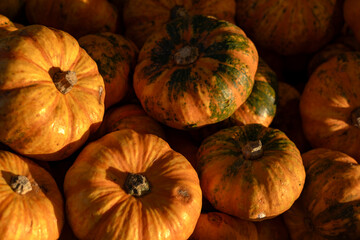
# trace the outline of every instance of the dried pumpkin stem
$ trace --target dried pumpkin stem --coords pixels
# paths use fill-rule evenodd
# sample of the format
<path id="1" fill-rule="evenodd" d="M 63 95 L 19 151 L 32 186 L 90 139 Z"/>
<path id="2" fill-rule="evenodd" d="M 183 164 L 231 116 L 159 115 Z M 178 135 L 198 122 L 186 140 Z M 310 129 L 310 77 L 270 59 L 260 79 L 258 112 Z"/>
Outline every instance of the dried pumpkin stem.
<path id="1" fill-rule="evenodd" d="M 19 194 L 23 195 L 31 191 L 32 190 L 32 186 L 29 180 L 26 176 L 20 175 L 15 175 L 11 177 L 10 182 L 10 186 L 13 191 Z"/>
<path id="2" fill-rule="evenodd" d="M 352 125 L 356 127 L 360 128 L 360 107 L 356 108 L 351 112 L 351 120 L 350 120 Z"/>
<path id="3" fill-rule="evenodd" d="M 129 173 L 125 181 L 124 187 L 127 193 L 131 195 L 136 197 L 140 197 L 150 192 L 150 184 L 145 176 L 140 174 L 135 174 Z"/>
<path id="4" fill-rule="evenodd" d="M 58 71 L 60 72 L 56 72 L 53 77 L 53 81 L 57 89 L 63 94 L 67 94 L 77 82 L 77 80 L 76 73 L 73 71 L 68 71 L 62 72 L 64 71 Z"/>
<path id="5" fill-rule="evenodd" d="M 174 60 L 177 65 L 187 65 L 192 63 L 196 61 L 199 55 L 198 48 L 193 46 L 187 45 L 177 51 L 174 55 Z"/>
<path id="6" fill-rule="evenodd" d="M 250 141 L 242 147 L 242 152 L 245 158 L 246 159 L 250 160 L 254 160 L 260 158 L 262 155 L 263 157 L 263 151 L 262 142 L 259 140 L 255 141 Z"/>

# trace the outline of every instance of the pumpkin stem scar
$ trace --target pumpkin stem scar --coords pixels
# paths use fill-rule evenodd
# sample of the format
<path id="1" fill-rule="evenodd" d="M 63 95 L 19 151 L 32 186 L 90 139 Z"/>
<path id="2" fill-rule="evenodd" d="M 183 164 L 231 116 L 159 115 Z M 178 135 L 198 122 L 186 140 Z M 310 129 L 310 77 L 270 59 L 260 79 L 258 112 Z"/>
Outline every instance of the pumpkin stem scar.
<path id="1" fill-rule="evenodd" d="M 133 196 L 138 197 L 144 196 L 146 194 L 150 192 L 150 184 L 145 176 L 140 174 L 135 174 L 129 173 L 126 178 L 125 182 L 124 187 L 127 193 Z"/>
<path id="2" fill-rule="evenodd" d="M 63 94 L 67 94 L 77 82 L 77 80 L 76 73 L 73 71 L 68 71 L 62 72 L 64 71 L 58 71 L 60 72 L 56 72 L 53 77 L 53 81 L 57 89 Z"/>
<path id="3" fill-rule="evenodd" d="M 11 177 L 10 182 L 10 186 L 13 191 L 19 194 L 23 195 L 32 190 L 32 188 L 31 184 L 29 180 L 26 176 L 19 175 L 15 175 Z"/>
<path id="4" fill-rule="evenodd" d="M 174 55 L 174 60 L 177 65 L 187 65 L 192 63 L 196 61 L 199 55 L 199 52 L 197 47 L 186 45 L 177 51 Z"/>
<path id="5" fill-rule="evenodd" d="M 261 140 L 256 140 L 258 141 L 250 141 L 242 147 L 242 152 L 245 158 L 246 159 L 250 160 L 254 160 L 260 158 L 262 155 L 263 157 L 263 149 Z"/>
<path id="6" fill-rule="evenodd" d="M 178 5 L 177 5 L 171 9 L 170 12 L 170 18 L 171 20 L 181 17 L 187 17 L 189 14 L 187 10 L 182 6 Z"/>
<path id="7" fill-rule="evenodd" d="M 360 107 L 358 107 L 354 109 L 351 113 L 351 119 L 350 121 L 353 126 L 360 128 Z"/>

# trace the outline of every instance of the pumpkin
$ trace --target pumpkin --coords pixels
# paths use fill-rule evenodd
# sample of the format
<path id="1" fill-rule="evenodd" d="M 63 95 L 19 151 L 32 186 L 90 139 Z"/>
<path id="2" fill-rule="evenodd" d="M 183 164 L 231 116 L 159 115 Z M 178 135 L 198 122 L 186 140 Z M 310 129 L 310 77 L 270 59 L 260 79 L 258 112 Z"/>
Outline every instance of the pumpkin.
<path id="1" fill-rule="evenodd" d="M 254 222 L 255 225 L 258 233 L 258 238 L 261 240 L 290 240 L 290 236 L 287 228 L 284 221 L 283 220 L 283 215 L 280 215 L 280 216 L 262 221 L 258 222 Z"/>
<path id="2" fill-rule="evenodd" d="M 98 71 L 97 65 L 72 36 L 62 31 L 39 25 L 29 25 L 0 39 L 0 127 L 0 141 L 19 153 L 30 157 L 49 161 L 63 159 L 69 156 L 85 142 L 89 136 L 99 127 L 104 115 L 104 82 Z"/>
<path id="3" fill-rule="evenodd" d="M 352 31 L 358 42 L 360 43 L 360 27 L 359 18 L 360 5 L 359 1 L 355 0 L 344 0 L 343 11 L 344 19 L 346 23 Z"/>
<path id="4" fill-rule="evenodd" d="M 243 125 L 247 124 L 256 123 L 261 124 L 267 127 L 270 125 L 274 117 L 275 117 L 277 101 L 277 77 L 274 71 L 269 67 L 265 61 L 260 58 L 257 70 L 255 75 L 254 84 L 252 91 L 250 95 L 246 100 L 228 119 L 232 124 L 237 125 Z"/>
<path id="5" fill-rule="evenodd" d="M 10 19 L 5 16 L 0 14 L 0 37 L 5 36 L 10 33 L 10 32 L 15 31 L 18 29 L 12 21 L 10 21 Z"/>
<path id="6" fill-rule="evenodd" d="M 360 101 L 358 93 L 360 90 L 360 52 L 345 52 L 337 55 L 320 65 L 310 77 L 301 96 L 300 103 L 300 111 L 304 133 L 313 148 L 324 147 L 343 152 L 360 161 L 360 131 L 359 127 L 360 121 Z"/>
<path id="7" fill-rule="evenodd" d="M 58 239 L 64 223 L 63 198 L 52 176 L 44 169 L 30 160 L 11 152 L 0 150 L 0 233 L 1 239 L 25 239 L 29 240 L 50 239 Z"/>
<path id="8" fill-rule="evenodd" d="M 4 15 L 9 18 L 12 19 L 19 17 L 20 14 L 23 7 L 24 7 L 25 1 L 26 0 L 4 0 L 0 1 L 0 14 Z"/>
<path id="9" fill-rule="evenodd" d="M 256 240 L 261 238 L 258 238 L 257 230 L 254 223 L 249 221 L 242 220 L 220 212 L 211 212 L 207 213 L 202 213 L 199 218 L 195 229 L 189 240 L 216 240 L 220 239 L 225 240 Z"/>
<path id="10" fill-rule="evenodd" d="M 251 41 L 240 28 L 228 22 L 205 16 L 199 15 L 185 18 L 178 18 L 165 25 L 151 36 L 140 51 L 134 74 L 134 90 L 144 109 L 150 116 L 170 127 L 181 129 L 190 129 L 222 121 L 231 116 L 238 107 L 243 104 L 250 94 L 254 83 L 254 78 L 258 63 L 258 55 L 255 47 Z"/>
<path id="11" fill-rule="evenodd" d="M 237 23 L 247 34 L 259 48 L 272 50 L 282 55 L 293 55 L 314 52 L 319 49 L 332 39 L 341 29 L 343 21 L 342 14 L 342 0 L 325 0 L 309 1 L 305 0 L 287 1 L 267 0 L 269 1 L 259 0 L 237 0 L 236 13 Z"/>
<path id="12" fill-rule="evenodd" d="M 117 130 L 129 128 L 134 130 L 140 133 L 146 133 L 153 134 L 165 139 L 165 132 L 162 125 L 149 116 L 147 114 L 142 108 L 140 104 L 125 104 L 118 106 L 114 106 L 106 111 L 103 121 L 97 133 L 98 137 L 101 137 L 106 134 Z"/>
<path id="13" fill-rule="evenodd" d="M 26 0 L 25 10 L 27 19 L 31 24 L 38 24 L 56 28 L 67 32 L 77 38 L 88 34 L 100 32 L 115 32 L 117 28 L 118 14 L 114 6 L 106 0 L 30 0 Z"/>
<path id="14" fill-rule="evenodd" d="M 154 32 L 170 21 L 176 18 L 192 15 L 206 15 L 213 16 L 219 19 L 228 21 L 235 24 L 235 0 L 229 0 L 225 1 L 217 0 L 201 0 L 179 1 L 171 0 L 167 1 L 151 0 L 132 0 L 130 1 L 125 1 L 124 5 L 123 16 L 125 28 L 125 36 L 132 40 L 140 48 L 142 47 L 146 39 Z"/>
<path id="15" fill-rule="evenodd" d="M 217 210 L 246 220 L 257 221 L 273 218 L 288 210 L 301 193 L 305 179 L 305 172 L 300 153 L 295 145 L 284 133 L 279 130 L 266 127 L 259 124 L 249 124 L 242 126 L 235 126 L 221 130 L 205 139 L 199 147 L 197 169 L 203 194 Z"/>
<path id="16" fill-rule="evenodd" d="M 301 94 L 299 90 L 292 85 L 286 82 L 278 81 L 278 94 L 277 111 L 274 119 L 270 126 L 274 128 L 278 129 L 285 133 L 296 145 L 300 152 L 304 152 L 310 149 L 309 144 L 305 136 L 303 131 L 301 118 L 300 111 L 299 107 Z"/>
<path id="17" fill-rule="evenodd" d="M 124 99 L 132 85 L 130 78 L 135 64 L 138 51 L 137 47 L 133 43 L 122 36 L 121 35 L 109 32 L 103 32 L 105 33 L 89 34 L 78 39 L 79 45 L 86 50 L 89 55 L 94 59 L 98 66 L 100 73 L 104 79 L 106 95 L 105 100 L 105 108 L 108 108 Z"/>
<path id="18" fill-rule="evenodd" d="M 359 207 L 360 199 L 360 167 L 354 159 L 346 154 L 341 152 L 324 148 L 316 148 L 307 152 L 302 155 L 303 160 L 306 171 L 306 182 L 302 193 L 300 197 L 290 209 L 284 213 L 284 219 L 293 240 L 301 239 L 341 239 L 354 240 L 360 238 L 360 211 Z"/>
<path id="19" fill-rule="evenodd" d="M 121 239 L 125 240 L 150 239 L 170 239 L 183 240 L 188 239 L 195 227 L 201 211 L 201 202 L 202 194 L 197 173 L 185 157 L 171 149 L 163 139 L 151 134 L 142 134 L 130 129 L 123 129 L 108 134 L 96 141 L 89 143 L 81 152 L 66 174 L 64 184 L 64 191 L 66 198 L 66 209 L 69 223 L 76 236 L 80 239 Z"/>

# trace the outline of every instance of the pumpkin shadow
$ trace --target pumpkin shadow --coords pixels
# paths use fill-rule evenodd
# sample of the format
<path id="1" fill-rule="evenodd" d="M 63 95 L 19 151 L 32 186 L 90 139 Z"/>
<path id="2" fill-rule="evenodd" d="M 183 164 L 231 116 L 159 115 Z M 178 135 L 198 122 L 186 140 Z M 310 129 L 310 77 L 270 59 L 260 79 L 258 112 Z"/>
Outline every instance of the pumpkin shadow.
<path id="1" fill-rule="evenodd" d="M 113 182 L 117 184 L 124 190 L 124 186 L 125 180 L 127 176 L 130 173 L 126 172 L 123 172 L 118 169 L 113 167 L 110 167 L 106 169 L 106 174 L 105 178 L 108 180 Z"/>

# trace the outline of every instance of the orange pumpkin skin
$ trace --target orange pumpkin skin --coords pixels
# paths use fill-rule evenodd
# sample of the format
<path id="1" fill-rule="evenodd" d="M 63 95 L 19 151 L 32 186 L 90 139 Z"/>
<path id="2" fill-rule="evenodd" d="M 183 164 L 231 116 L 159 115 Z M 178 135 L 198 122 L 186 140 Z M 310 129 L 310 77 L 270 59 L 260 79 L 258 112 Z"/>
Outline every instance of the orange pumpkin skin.
<path id="1" fill-rule="evenodd" d="M 292 239 L 347 239 L 351 240 L 360 239 L 360 211 L 359 207 L 360 197 L 360 167 L 355 159 L 341 152 L 323 148 L 316 148 L 307 152 L 302 155 L 306 172 L 306 182 L 302 193 L 300 197 L 296 202 L 288 211 L 284 213 L 284 219 L 291 235 Z"/>
<path id="2" fill-rule="evenodd" d="M 69 223 L 78 239 L 130 239 L 134 240 L 143 239 L 172 239 L 185 240 L 190 236 L 194 229 L 201 212 L 202 196 L 198 177 L 196 171 L 182 155 L 172 150 L 164 140 L 152 134 L 140 134 L 130 129 L 125 129 L 112 132 L 86 146 L 66 174 L 64 184 L 64 191 L 66 198 L 66 206 Z M 148 180 L 151 189 L 147 194 L 136 197 L 130 194 L 126 189 L 132 189 L 125 183 L 130 174 L 140 174 Z"/>
<path id="3" fill-rule="evenodd" d="M 9 20 L 10 19 L 5 16 L 0 14 L 0 37 L 5 36 L 11 32 L 16 31 L 18 29 L 13 22 Z"/>
<path id="4" fill-rule="evenodd" d="M 131 1 L 126 1 L 124 5 L 123 17 L 125 26 L 125 35 L 134 42 L 140 48 L 142 47 L 145 41 L 149 36 L 163 25 L 175 18 L 186 15 L 204 15 L 213 16 L 221 20 L 225 20 L 235 24 L 235 0 L 229 0 L 225 1 L 217 0 L 185 0 L 179 1 L 171 0 L 167 1 L 151 0 L 133 0 Z"/>
<path id="5" fill-rule="evenodd" d="M 242 220 L 220 212 L 211 212 L 207 213 L 202 213 L 199 218 L 195 229 L 189 240 L 220 240 L 218 239 L 227 240 L 256 240 L 261 238 L 258 238 L 257 230 L 254 223 L 249 221 Z"/>
<path id="6" fill-rule="evenodd" d="M 86 52 L 80 47 L 75 39 L 65 32 L 38 25 L 33 25 L 22 28 L 6 37 L 0 39 L 0 67 L 1 71 L 0 84 L 0 127 L 0 141 L 19 153 L 33 158 L 49 161 L 63 159 L 70 155 L 84 143 L 90 135 L 100 126 L 104 113 L 104 83 L 96 64 Z M 76 74 L 77 83 L 72 82 Z M 65 80 L 69 75 L 71 79 Z"/>
<path id="7" fill-rule="evenodd" d="M 352 31 L 356 38 L 359 43 L 360 43 L 360 24 L 359 19 L 360 5 L 359 1 L 355 0 L 345 0 L 344 2 L 343 9 L 343 13 L 345 21 L 349 27 Z"/>
<path id="8" fill-rule="evenodd" d="M 360 131 L 357 120 L 358 112 L 360 101 L 358 94 L 360 90 L 360 52 L 346 52 L 337 55 L 319 66 L 316 70 L 310 77 L 301 96 L 300 103 L 300 110 L 303 128 L 305 136 L 313 147 L 324 147 L 343 152 L 360 161 Z"/>
<path id="9" fill-rule="evenodd" d="M 122 129 L 126 129 L 127 128 L 132 129 L 140 133 L 149 134 L 153 134 L 165 139 L 165 132 L 162 125 L 149 116 L 142 108 L 140 104 L 127 104 L 119 106 L 115 106 L 106 111 L 103 121 L 100 127 L 98 132 L 98 136 L 101 137 L 108 133 Z"/>
<path id="10" fill-rule="evenodd" d="M 1 239 L 25 239 L 29 240 L 50 239 L 58 239 L 64 223 L 64 219 L 63 200 L 62 195 L 58 188 L 56 183 L 50 174 L 44 169 L 30 160 L 13 153 L 6 151 L 0 150 L 0 233 Z M 12 183 L 16 176 L 25 176 L 29 182 L 24 185 L 23 189 L 17 188 L 13 188 Z M 27 188 L 30 184 L 31 188 Z"/>
<path id="11" fill-rule="evenodd" d="M 38 24 L 56 28 L 65 31 L 78 38 L 87 34 L 102 32 L 116 32 L 117 24 L 118 15 L 116 10 L 113 5 L 106 0 L 89 0 L 85 1 L 81 0 L 27 0 L 25 5 L 27 20 L 32 24 Z"/>
<path id="12" fill-rule="evenodd" d="M 134 90 L 144 109 L 151 117 L 168 126 L 179 129 L 191 129 L 218 122 L 230 117 L 239 106 L 243 104 L 251 92 L 258 63 L 258 54 L 254 45 L 241 29 L 235 25 L 225 21 L 221 21 L 212 17 L 197 15 L 184 18 L 178 18 L 164 25 L 147 40 L 140 52 L 134 74 Z"/>
<path id="13" fill-rule="evenodd" d="M 302 0 L 291 1 L 263 0 L 238 0 L 236 10 L 237 24 L 242 28 L 258 47 L 272 50 L 283 55 L 293 55 L 313 52 L 317 50 L 332 39 L 334 35 L 341 30 L 343 20 L 342 15 L 342 0 L 320 0 L 316 1 Z"/>
<path id="14" fill-rule="evenodd" d="M 300 153 L 293 142 L 282 132 L 276 129 L 268 128 L 258 124 L 249 124 L 244 126 L 236 126 L 224 129 L 208 137 L 201 143 L 197 155 L 197 170 L 199 174 L 203 194 L 217 210 L 246 220 L 257 221 L 273 218 L 288 210 L 301 193 L 305 179 L 305 172 Z"/>
<path id="15" fill-rule="evenodd" d="M 283 219 L 282 215 L 279 216 L 272 219 L 268 219 L 263 221 L 258 222 L 254 222 L 257 229 L 258 234 L 258 238 L 261 240 L 290 240 L 290 236 L 287 228 L 283 220 Z"/>
<path id="16" fill-rule="evenodd" d="M 132 83 L 130 81 L 130 75 L 135 65 L 138 49 L 131 41 L 118 34 L 107 32 L 102 33 L 86 35 L 78 39 L 79 45 L 86 50 L 89 55 L 94 59 L 98 66 L 100 74 L 104 78 L 106 95 L 105 100 L 105 107 L 106 109 L 115 104 L 123 100 L 132 87 Z"/>

